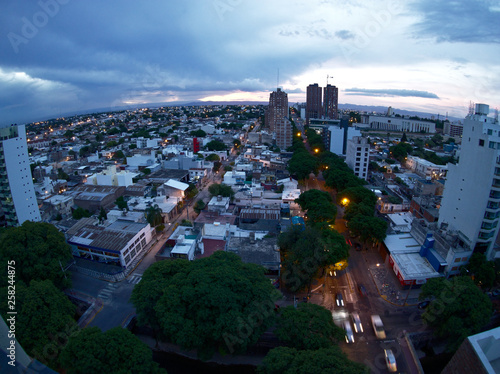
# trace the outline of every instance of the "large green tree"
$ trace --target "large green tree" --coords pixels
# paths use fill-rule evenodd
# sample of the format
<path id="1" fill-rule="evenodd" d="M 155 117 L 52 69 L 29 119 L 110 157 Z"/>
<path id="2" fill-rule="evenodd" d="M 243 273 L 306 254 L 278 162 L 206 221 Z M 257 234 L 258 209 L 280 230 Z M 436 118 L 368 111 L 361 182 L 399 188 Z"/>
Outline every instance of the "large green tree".
<path id="1" fill-rule="evenodd" d="M 227 149 L 227 147 L 222 141 L 215 139 L 206 144 L 206 149 L 210 151 L 222 151 Z"/>
<path id="2" fill-rule="evenodd" d="M 211 184 L 208 188 L 209 193 L 213 196 L 219 196 L 228 197 L 232 198 L 235 194 L 230 185 L 222 184 L 213 183 L 215 184 Z"/>
<path id="3" fill-rule="evenodd" d="M 318 163 L 317 159 L 304 149 L 298 152 L 294 152 L 292 157 L 288 163 L 288 169 L 291 174 L 297 177 L 297 179 L 302 180 L 307 179 L 311 173 L 317 173 Z"/>
<path id="4" fill-rule="evenodd" d="M 329 348 L 334 343 L 343 339 L 345 334 L 343 330 L 335 325 L 332 318 L 331 312 L 327 309 L 319 305 L 308 303 L 300 303 L 296 309 L 294 306 L 289 306 L 281 310 L 281 315 L 279 319 L 275 333 L 282 343 L 290 347 L 302 350 L 313 350 L 323 348 Z"/>
<path id="5" fill-rule="evenodd" d="M 493 286 L 496 280 L 495 265 L 494 261 L 487 261 L 486 256 L 480 253 L 473 253 L 467 265 L 463 267 L 462 274 L 467 275 L 473 276 L 474 282 L 479 286 L 483 288 L 489 288 Z M 466 269 L 469 272 L 465 272 Z"/>
<path id="6" fill-rule="evenodd" d="M 322 222 L 326 222 L 332 224 L 334 223 L 336 217 L 337 211 L 336 207 L 332 200 L 331 195 L 327 192 L 314 189 L 303 192 L 295 202 L 298 203 L 303 211 L 307 211 L 308 223 L 313 224 L 313 225 Z"/>
<path id="7" fill-rule="evenodd" d="M 370 240 L 374 242 L 381 242 L 385 239 L 388 225 L 386 221 L 380 218 L 372 216 L 366 216 L 358 214 L 351 219 L 348 224 L 349 229 L 353 236 L 359 236 L 362 242 L 366 242 Z"/>
<path id="8" fill-rule="evenodd" d="M 348 248 L 342 236 L 333 230 L 325 229 L 321 231 L 307 226 L 305 230 L 298 228 L 292 228 L 281 234 L 278 238 L 278 243 L 282 256 L 282 262 L 284 269 L 282 277 L 285 286 L 292 292 L 296 292 L 307 287 L 310 289 L 312 280 L 318 276 L 320 271 L 338 262 L 346 259 L 348 252 Z"/>
<path id="9" fill-rule="evenodd" d="M 61 366 L 65 369 L 68 374 L 111 373 L 123 373 L 154 374 L 167 373 L 161 368 L 152 360 L 152 350 L 129 331 L 120 327 L 113 328 L 103 333 L 98 327 L 90 327 L 71 337 L 67 345 L 61 354 L 60 359 Z"/>
<path id="10" fill-rule="evenodd" d="M 32 280 L 27 287 L 22 282 L 16 283 L 15 316 L 15 334 L 20 343 L 29 355 L 54 368 L 56 367 L 55 362 L 62 345 L 66 344 L 68 337 L 79 330 L 74 318 L 75 307 L 61 291 L 49 280 L 40 281 Z M 7 302 L 6 288 L 2 288 L 2 294 L 1 313 L 5 320 L 13 316 L 6 313 L 11 310 Z"/>
<path id="11" fill-rule="evenodd" d="M 264 268 L 253 264 L 243 263 L 236 254 L 218 251 L 209 257 L 190 262 L 186 260 L 164 261 L 153 264 L 144 274 L 141 282 L 134 288 L 131 299 L 137 310 L 139 324 L 148 324 L 162 336 L 185 349 L 197 349 L 199 357 L 206 359 L 211 357 L 216 351 L 230 353 L 244 352 L 247 348 L 255 343 L 259 337 L 274 321 L 274 302 L 280 295 L 264 275 Z"/>
<path id="12" fill-rule="evenodd" d="M 368 368 L 358 363 L 349 360 L 347 356 L 342 352 L 338 346 L 333 346 L 316 350 L 305 350 L 301 351 L 294 348 L 282 347 L 278 347 L 270 350 L 264 359 L 262 364 L 258 369 L 258 374 L 307 374 L 311 373 L 332 374 L 369 374 Z"/>
<path id="13" fill-rule="evenodd" d="M 51 280 L 59 288 L 69 287 L 70 282 L 65 276 L 62 269 L 72 258 L 70 246 L 66 242 L 63 234 L 53 225 L 46 223 L 26 221 L 20 226 L 10 228 L 4 231 L 0 237 L 0 263 L 5 264 L 9 261 L 15 261 L 16 275 L 16 282 L 21 281 L 28 285 L 31 280 Z M 0 286 L 5 286 L 8 278 L 4 276 L 0 278 Z"/>
<path id="14" fill-rule="evenodd" d="M 478 333 L 489 322 L 492 315 L 492 305 L 491 301 L 474 283 L 470 277 L 458 276 L 450 279 L 440 278 L 435 278 L 429 279 L 423 287 L 420 295 L 420 299 L 430 298 L 432 301 L 423 314 L 422 317 L 426 324 L 435 329 L 436 336 L 448 339 L 448 350 L 455 351 L 466 337 Z"/>

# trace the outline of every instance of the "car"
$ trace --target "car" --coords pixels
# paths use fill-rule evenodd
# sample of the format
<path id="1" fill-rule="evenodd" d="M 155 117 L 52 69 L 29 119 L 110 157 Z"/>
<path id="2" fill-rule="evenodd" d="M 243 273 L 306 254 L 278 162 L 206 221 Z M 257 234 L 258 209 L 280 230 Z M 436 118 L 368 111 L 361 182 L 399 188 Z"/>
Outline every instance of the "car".
<path id="1" fill-rule="evenodd" d="M 347 320 L 345 320 L 344 323 L 344 328 L 346 332 L 345 338 L 347 343 L 354 343 L 354 336 L 352 328 L 350 322 Z"/>
<path id="2" fill-rule="evenodd" d="M 359 284 L 358 286 L 358 290 L 361 295 L 363 296 L 367 296 L 367 292 L 366 289 L 363 284 Z"/>
<path id="3" fill-rule="evenodd" d="M 379 339 L 386 339 L 386 335 L 382 321 L 379 315 L 372 315 L 371 318 L 372 325 L 376 336 Z"/>
<path id="4" fill-rule="evenodd" d="M 430 303 L 430 301 L 426 300 L 428 301 L 424 301 L 418 304 L 418 308 L 420 309 L 424 309 L 428 307 Z"/>
<path id="5" fill-rule="evenodd" d="M 344 304 L 343 297 L 341 292 L 340 292 L 336 294 L 336 302 L 337 306 L 342 306 L 343 308 Z"/>
<path id="6" fill-rule="evenodd" d="M 351 315 L 355 332 L 358 333 L 362 333 L 363 331 L 363 327 L 358 313 L 352 313 Z"/>
<path id="7" fill-rule="evenodd" d="M 391 349 L 384 349 L 385 360 L 386 362 L 387 367 L 390 372 L 396 372 L 397 370 L 397 366 L 395 357 Z"/>

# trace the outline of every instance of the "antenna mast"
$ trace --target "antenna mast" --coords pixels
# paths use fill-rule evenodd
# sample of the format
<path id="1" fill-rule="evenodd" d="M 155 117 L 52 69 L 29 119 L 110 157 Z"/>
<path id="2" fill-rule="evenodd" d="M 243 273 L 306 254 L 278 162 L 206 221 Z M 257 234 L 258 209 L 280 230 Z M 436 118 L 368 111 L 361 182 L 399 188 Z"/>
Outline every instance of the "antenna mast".
<path id="1" fill-rule="evenodd" d="M 279 67 L 277 70 L 277 88 L 279 88 Z"/>

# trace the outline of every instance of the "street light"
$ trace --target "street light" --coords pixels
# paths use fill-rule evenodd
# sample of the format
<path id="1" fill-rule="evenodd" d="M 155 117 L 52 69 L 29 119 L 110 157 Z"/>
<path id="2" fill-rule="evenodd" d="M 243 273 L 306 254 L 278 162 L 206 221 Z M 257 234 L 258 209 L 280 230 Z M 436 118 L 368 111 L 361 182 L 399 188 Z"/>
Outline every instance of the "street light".
<path id="1" fill-rule="evenodd" d="M 314 153 L 318 153 L 319 151 L 320 150 L 316 148 L 314 151 L 316 152 Z"/>

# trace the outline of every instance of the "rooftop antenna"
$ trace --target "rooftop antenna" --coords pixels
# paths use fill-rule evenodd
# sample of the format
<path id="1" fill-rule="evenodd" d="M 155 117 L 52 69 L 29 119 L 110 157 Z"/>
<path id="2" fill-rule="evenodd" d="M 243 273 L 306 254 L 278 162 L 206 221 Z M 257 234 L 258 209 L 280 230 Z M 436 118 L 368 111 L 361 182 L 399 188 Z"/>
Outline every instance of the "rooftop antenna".
<path id="1" fill-rule="evenodd" d="M 328 80 L 329 78 L 333 78 L 334 77 L 327 74 L 327 81 L 326 82 L 328 87 Z"/>
<path id="2" fill-rule="evenodd" d="M 279 67 L 277 70 L 277 88 L 279 88 Z"/>

